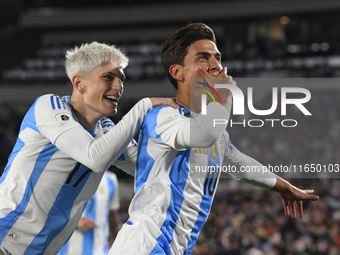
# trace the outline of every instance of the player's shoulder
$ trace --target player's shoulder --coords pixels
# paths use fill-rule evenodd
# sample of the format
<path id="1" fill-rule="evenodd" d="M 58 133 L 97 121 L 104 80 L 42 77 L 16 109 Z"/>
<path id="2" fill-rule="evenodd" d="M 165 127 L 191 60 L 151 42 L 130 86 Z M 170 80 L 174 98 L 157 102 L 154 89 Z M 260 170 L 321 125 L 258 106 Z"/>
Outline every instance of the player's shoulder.
<path id="1" fill-rule="evenodd" d="M 69 102 L 70 97 L 68 96 L 61 97 L 57 95 L 53 94 L 44 94 L 46 95 L 39 96 L 35 101 L 35 105 L 39 106 L 40 107 L 46 107 L 47 109 L 56 110 L 66 110 L 66 104 L 70 103 Z"/>
<path id="2" fill-rule="evenodd" d="M 60 95 L 52 94 L 46 94 L 42 95 L 36 98 L 38 99 L 35 100 L 49 100 L 58 99 L 62 100 L 62 97 L 58 96 Z"/>
<path id="3" fill-rule="evenodd" d="M 149 111 L 146 117 L 146 119 L 150 120 L 154 119 L 158 119 L 158 120 L 162 119 L 166 119 L 170 117 L 174 117 L 179 116 L 177 117 L 184 116 L 182 117 L 187 116 L 186 111 L 184 108 L 175 109 L 169 106 L 165 105 L 166 106 L 160 106 L 153 109 Z"/>

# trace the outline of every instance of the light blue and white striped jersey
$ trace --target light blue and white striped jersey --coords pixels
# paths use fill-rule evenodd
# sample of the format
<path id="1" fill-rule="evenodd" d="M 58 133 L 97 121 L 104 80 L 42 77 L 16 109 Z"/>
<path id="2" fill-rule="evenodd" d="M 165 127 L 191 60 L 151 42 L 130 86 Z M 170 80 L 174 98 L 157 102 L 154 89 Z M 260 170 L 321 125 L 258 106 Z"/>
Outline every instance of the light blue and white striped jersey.
<path id="1" fill-rule="evenodd" d="M 209 214 L 220 176 L 221 172 L 206 171 L 207 167 L 214 167 L 227 165 L 252 164 L 259 164 L 258 162 L 239 152 L 231 143 L 227 132 L 223 129 L 216 139 L 212 142 L 210 147 L 188 149 L 183 141 L 181 132 L 185 126 L 191 125 L 190 129 L 192 133 L 202 129 L 199 122 L 194 120 L 203 116 L 198 117 L 188 109 L 174 109 L 167 107 L 160 107 L 150 111 L 146 117 L 142 126 L 140 135 L 135 183 L 135 195 L 131 202 L 129 209 L 130 218 L 123 226 L 116 239 L 110 251 L 109 255 L 134 255 L 161 254 L 190 255 L 197 240 L 200 232 Z M 271 187 L 276 183 L 276 178 L 260 180 L 265 187 Z M 234 178 L 239 179 L 250 178 L 244 173 L 234 173 Z M 191 140 L 195 140 L 191 133 L 187 133 Z M 210 139 L 208 134 L 205 139 Z"/>
<path id="2" fill-rule="evenodd" d="M 0 244 L 14 255 L 29 254 L 56 254 L 66 242 L 76 227 L 86 203 L 95 193 L 104 172 L 113 162 L 120 168 L 118 157 L 122 160 L 122 166 L 129 165 L 136 155 L 137 147 L 131 140 L 148 110 L 152 108 L 150 99 L 143 99 L 128 113 L 120 123 L 115 126 L 109 118 L 102 118 L 98 123 L 95 130 L 87 130 L 78 122 L 70 104 L 70 97 L 60 97 L 52 94 L 39 97 L 28 111 L 22 122 L 17 140 L 9 159 L 8 163 L 0 179 Z M 134 166 L 130 170 L 134 171 Z"/>
<path id="3" fill-rule="evenodd" d="M 107 255 L 109 250 L 108 244 L 109 224 L 109 211 L 118 210 L 120 205 L 119 198 L 118 181 L 116 176 L 114 173 L 106 171 L 94 196 L 89 201 L 85 207 L 82 217 L 87 217 L 93 219 L 97 226 L 91 230 L 87 231 L 77 228 L 72 235 L 67 243 L 63 247 L 57 255 Z"/>

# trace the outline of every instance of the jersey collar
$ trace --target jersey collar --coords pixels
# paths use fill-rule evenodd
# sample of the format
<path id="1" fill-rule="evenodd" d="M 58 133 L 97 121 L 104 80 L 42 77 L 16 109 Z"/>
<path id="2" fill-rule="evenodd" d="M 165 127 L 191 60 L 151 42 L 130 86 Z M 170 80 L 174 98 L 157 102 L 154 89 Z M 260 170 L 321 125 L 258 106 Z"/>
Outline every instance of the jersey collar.
<path id="1" fill-rule="evenodd" d="M 183 109 L 184 107 L 184 112 L 185 114 L 183 115 L 188 116 L 191 114 L 191 110 L 182 104 L 176 101 L 176 103 L 182 107 Z"/>

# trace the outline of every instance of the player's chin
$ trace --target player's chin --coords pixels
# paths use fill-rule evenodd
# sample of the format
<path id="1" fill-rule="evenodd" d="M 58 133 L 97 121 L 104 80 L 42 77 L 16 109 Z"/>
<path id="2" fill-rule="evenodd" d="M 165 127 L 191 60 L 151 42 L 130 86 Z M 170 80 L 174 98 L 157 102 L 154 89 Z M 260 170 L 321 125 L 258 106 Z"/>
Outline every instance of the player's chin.
<path id="1" fill-rule="evenodd" d="M 116 107 L 112 109 L 111 112 L 111 116 L 112 116 L 116 115 L 118 111 L 118 107 Z"/>
<path id="2" fill-rule="evenodd" d="M 118 111 L 116 110 L 118 109 L 113 109 L 115 110 L 111 110 L 106 116 L 112 116 L 116 115 Z"/>
<path id="3" fill-rule="evenodd" d="M 117 107 L 106 107 L 104 110 L 103 108 L 101 112 L 103 116 L 103 117 L 107 117 L 116 115 L 118 111 L 117 112 Z"/>

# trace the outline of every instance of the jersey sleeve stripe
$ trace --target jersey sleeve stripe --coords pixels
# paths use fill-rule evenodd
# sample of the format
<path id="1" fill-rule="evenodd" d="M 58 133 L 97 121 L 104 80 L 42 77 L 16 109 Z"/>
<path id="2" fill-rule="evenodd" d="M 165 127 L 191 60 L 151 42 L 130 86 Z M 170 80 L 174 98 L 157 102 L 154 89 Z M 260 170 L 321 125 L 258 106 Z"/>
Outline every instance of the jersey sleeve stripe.
<path id="1" fill-rule="evenodd" d="M 50 98 L 52 109 L 53 110 L 55 110 L 54 97 L 54 96 L 53 94 Z"/>
<path id="2" fill-rule="evenodd" d="M 114 123 L 110 120 L 106 120 L 104 121 L 100 124 L 104 125 L 108 123 L 112 124 Z"/>
<path id="3" fill-rule="evenodd" d="M 62 100 L 63 108 L 65 111 L 66 109 L 66 105 L 64 100 Z"/>
<path id="4" fill-rule="evenodd" d="M 112 124 L 109 124 L 101 126 L 104 128 L 105 127 L 112 127 L 116 126 Z"/>
<path id="5" fill-rule="evenodd" d="M 57 96 L 56 98 L 58 109 L 61 109 L 60 100 Z"/>

